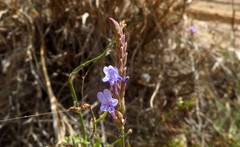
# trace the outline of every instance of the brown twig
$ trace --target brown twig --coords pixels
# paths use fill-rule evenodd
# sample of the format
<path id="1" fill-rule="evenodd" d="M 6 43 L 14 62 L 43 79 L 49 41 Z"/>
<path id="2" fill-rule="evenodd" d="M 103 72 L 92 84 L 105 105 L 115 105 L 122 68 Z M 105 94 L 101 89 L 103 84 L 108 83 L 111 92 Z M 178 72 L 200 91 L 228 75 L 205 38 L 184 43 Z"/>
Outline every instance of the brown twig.
<path id="1" fill-rule="evenodd" d="M 40 54 L 41 56 L 41 60 L 43 73 L 48 94 L 50 101 L 51 107 L 51 111 L 53 112 L 57 112 L 59 113 L 52 113 L 53 119 L 53 125 L 54 133 L 56 138 L 57 144 L 62 142 L 61 141 L 64 139 L 67 129 L 66 131 L 66 127 L 67 127 L 70 134 L 73 134 L 74 132 L 71 126 L 68 122 L 65 115 L 64 114 L 60 112 L 58 112 L 60 108 L 62 108 L 63 107 L 59 107 L 59 104 L 53 92 L 47 70 L 44 55 L 44 43 L 42 43 L 41 46 Z"/>

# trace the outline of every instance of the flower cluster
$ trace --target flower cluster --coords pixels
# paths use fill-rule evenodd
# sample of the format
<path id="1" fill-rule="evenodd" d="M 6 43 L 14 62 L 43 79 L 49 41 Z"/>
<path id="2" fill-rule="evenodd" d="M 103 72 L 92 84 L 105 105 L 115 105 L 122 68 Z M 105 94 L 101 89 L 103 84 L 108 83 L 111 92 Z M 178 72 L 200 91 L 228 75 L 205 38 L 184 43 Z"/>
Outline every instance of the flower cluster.
<path id="1" fill-rule="evenodd" d="M 127 50 L 126 52 L 127 47 L 127 43 L 125 41 L 125 36 L 123 33 L 123 29 L 126 25 L 124 21 L 123 21 L 119 23 L 113 19 L 111 17 L 110 19 L 113 23 L 115 27 L 116 33 L 116 38 L 118 38 L 118 41 L 114 44 L 114 48 L 116 51 L 117 55 L 119 55 L 119 58 L 114 58 L 119 60 L 114 62 L 119 64 L 115 66 L 110 65 L 103 68 L 103 71 L 105 75 L 103 79 L 101 80 L 104 82 L 109 82 L 110 86 L 110 90 L 106 89 L 105 88 L 103 92 L 99 92 L 98 91 L 97 96 L 101 104 L 100 110 L 103 111 L 107 111 L 111 114 L 113 118 L 115 123 L 122 132 L 124 129 L 124 120 L 123 116 L 125 111 L 125 94 L 126 84 L 129 78 L 126 74 Z"/>

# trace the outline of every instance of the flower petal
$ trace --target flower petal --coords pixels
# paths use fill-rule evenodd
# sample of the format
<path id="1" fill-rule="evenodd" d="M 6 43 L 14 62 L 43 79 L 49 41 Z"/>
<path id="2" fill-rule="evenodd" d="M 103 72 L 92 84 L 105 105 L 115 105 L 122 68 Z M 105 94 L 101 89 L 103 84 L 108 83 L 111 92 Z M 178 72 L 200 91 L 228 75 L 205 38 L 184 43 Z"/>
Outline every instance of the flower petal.
<path id="1" fill-rule="evenodd" d="M 98 92 L 97 95 L 97 96 L 99 100 L 102 104 L 106 104 L 107 102 L 107 100 L 102 92 Z"/>
<path id="2" fill-rule="evenodd" d="M 103 71 L 107 76 L 108 74 L 108 67 L 106 66 L 104 66 Z"/>
<path id="3" fill-rule="evenodd" d="M 103 93 L 107 101 L 111 100 L 112 98 L 112 96 L 109 90 L 108 89 L 104 89 Z"/>
<path id="4" fill-rule="evenodd" d="M 109 77 L 105 76 L 102 80 L 104 82 L 105 82 L 109 81 Z"/>
<path id="5" fill-rule="evenodd" d="M 101 111 L 105 111 L 109 109 L 107 108 L 110 106 L 102 104 L 100 108 Z"/>
<path id="6" fill-rule="evenodd" d="M 119 81 L 123 80 L 122 79 L 122 77 L 118 76 L 117 79 Z"/>
<path id="7" fill-rule="evenodd" d="M 115 111 L 113 110 L 115 110 L 113 106 L 109 106 L 107 110 L 111 113 Z"/>
<path id="8" fill-rule="evenodd" d="M 109 69 L 113 69 L 115 68 L 111 65 L 109 65 L 108 67 Z"/>
<path id="9" fill-rule="evenodd" d="M 113 67 L 113 69 L 116 75 L 117 74 L 118 76 L 118 69 L 115 67 Z"/>
<path id="10" fill-rule="evenodd" d="M 116 106 L 118 104 L 118 100 L 116 99 L 112 99 L 111 103 L 112 101 L 112 106 Z"/>

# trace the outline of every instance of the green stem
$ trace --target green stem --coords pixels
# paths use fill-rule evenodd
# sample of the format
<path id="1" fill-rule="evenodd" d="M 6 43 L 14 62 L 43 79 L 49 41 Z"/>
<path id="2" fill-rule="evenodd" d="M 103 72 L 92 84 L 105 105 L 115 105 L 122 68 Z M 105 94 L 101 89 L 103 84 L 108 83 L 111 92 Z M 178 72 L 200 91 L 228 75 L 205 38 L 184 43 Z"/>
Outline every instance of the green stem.
<path id="1" fill-rule="evenodd" d="M 123 135 L 112 143 L 111 146 L 113 146 L 120 142 L 121 146 L 122 147 L 126 146 L 125 145 L 125 142 L 124 141 L 127 136 L 132 133 L 132 131 L 130 128 L 127 133 Z"/>
<path id="2" fill-rule="evenodd" d="M 76 93 L 74 88 L 73 81 L 74 77 L 75 79 L 75 74 L 77 73 L 71 72 L 69 76 L 69 79 L 68 80 L 71 92 L 74 104 L 75 107 L 78 107 L 79 105 Z"/>
<path id="3" fill-rule="evenodd" d="M 121 144 L 120 142 L 121 146 L 121 147 L 125 147 L 124 136 L 121 136 L 120 138 L 121 140 Z"/>
<path id="4" fill-rule="evenodd" d="M 111 145 L 111 146 L 115 146 L 118 143 L 120 142 L 122 144 L 122 138 L 123 136 L 120 137 L 121 137 L 116 140 Z M 120 141 L 121 141 L 121 142 Z"/>
<path id="5" fill-rule="evenodd" d="M 104 111 L 104 112 L 95 122 L 96 125 L 98 123 L 105 118 L 108 113 L 108 111 Z"/>
<path id="6" fill-rule="evenodd" d="M 74 69 L 69 75 L 68 83 L 69 83 L 71 93 L 73 98 L 74 106 L 77 107 L 79 106 L 79 104 L 77 96 L 74 88 L 73 81 L 79 71 L 83 69 L 83 68 L 91 63 L 94 63 L 102 58 L 106 55 L 109 50 L 110 49 L 106 49 L 105 51 L 98 56 L 85 62 Z M 80 119 L 80 123 L 82 135 L 84 140 L 86 140 L 86 132 L 83 118 L 81 112 L 78 112 L 78 115 Z"/>
<path id="7" fill-rule="evenodd" d="M 92 117 L 93 128 L 92 135 L 90 137 L 91 140 L 93 140 L 94 135 L 96 131 L 96 122 L 95 124 L 96 118 L 95 117 L 92 109 L 91 106 L 89 107 Z M 91 141 L 92 143 L 94 142 L 92 141 Z"/>
<path id="8" fill-rule="evenodd" d="M 83 139 L 86 140 L 86 133 L 84 121 L 81 113 L 82 112 L 78 112 L 78 115 L 80 120 L 81 130 Z"/>

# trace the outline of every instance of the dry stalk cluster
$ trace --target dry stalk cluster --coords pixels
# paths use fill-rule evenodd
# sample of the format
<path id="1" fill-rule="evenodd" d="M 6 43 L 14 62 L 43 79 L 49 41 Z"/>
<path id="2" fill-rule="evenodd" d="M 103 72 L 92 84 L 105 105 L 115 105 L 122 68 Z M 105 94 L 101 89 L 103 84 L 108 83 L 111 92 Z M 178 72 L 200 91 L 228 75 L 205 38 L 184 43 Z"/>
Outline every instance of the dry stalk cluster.
<path id="1" fill-rule="evenodd" d="M 217 86 L 226 84 L 216 83 L 224 79 L 231 86 L 219 88 L 227 89 L 231 87 L 228 92 L 234 91 L 234 79 L 237 73 L 234 73 L 230 79 L 225 76 L 227 68 L 222 72 L 218 71 L 211 73 L 211 64 L 215 63 L 215 56 L 210 55 L 208 50 L 197 50 L 191 42 L 192 36 L 184 32 L 184 23 L 183 19 L 187 2 L 183 0 L 154 0 L 150 1 L 136 0 L 131 1 L 123 0 L 107 1 L 71 0 L 57 0 L 45 1 L 39 0 L 31 1 L 20 0 L 16 1 L 0 1 L 0 56 L 1 60 L 0 89 L 0 120 L 0 144 L 11 146 L 40 146 L 53 145 L 62 140 L 64 136 L 79 132 L 78 120 L 65 110 L 73 104 L 67 81 L 69 73 L 77 66 L 105 50 L 113 33 L 110 28 L 109 17 L 119 20 L 125 20 L 127 25 L 125 29 L 128 45 L 128 60 L 127 65 L 130 78 L 126 93 L 126 112 L 127 118 L 126 127 L 133 129 L 133 134 L 129 137 L 133 146 L 145 146 L 166 145 L 173 139 L 180 138 L 189 144 L 202 144 L 210 142 L 207 138 L 213 131 L 202 131 L 207 127 L 211 127 L 211 113 L 205 112 L 208 104 L 213 108 L 212 99 L 217 95 L 223 95 Z M 94 105 L 93 110 L 98 113 L 99 107 L 97 100 L 96 93 L 103 86 L 99 79 L 103 77 L 101 67 L 112 62 L 109 57 L 93 66 L 86 67 L 75 80 L 76 92 L 82 100 Z M 102 123 L 102 130 L 96 131 L 105 133 L 109 142 L 113 137 L 115 129 L 107 130 Z M 87 122 L 86 126 L 90 127 L 90 115 L 84 111 L 84 117 Z M 10 118 L 22 117 L 29 115 L 35 116 L 20 119 L 10 120 Z M 188 107 L 182 107 L 180 102 L 191 103 Z M 234 70 L 236 63 L 231 65 L 230 71 Z M 115 125 L 107 123 L 110 127 Z M 214 82 L 209 85 L 209 80 Z M 86 71 L 88 75 L 85 77 Z"/>

